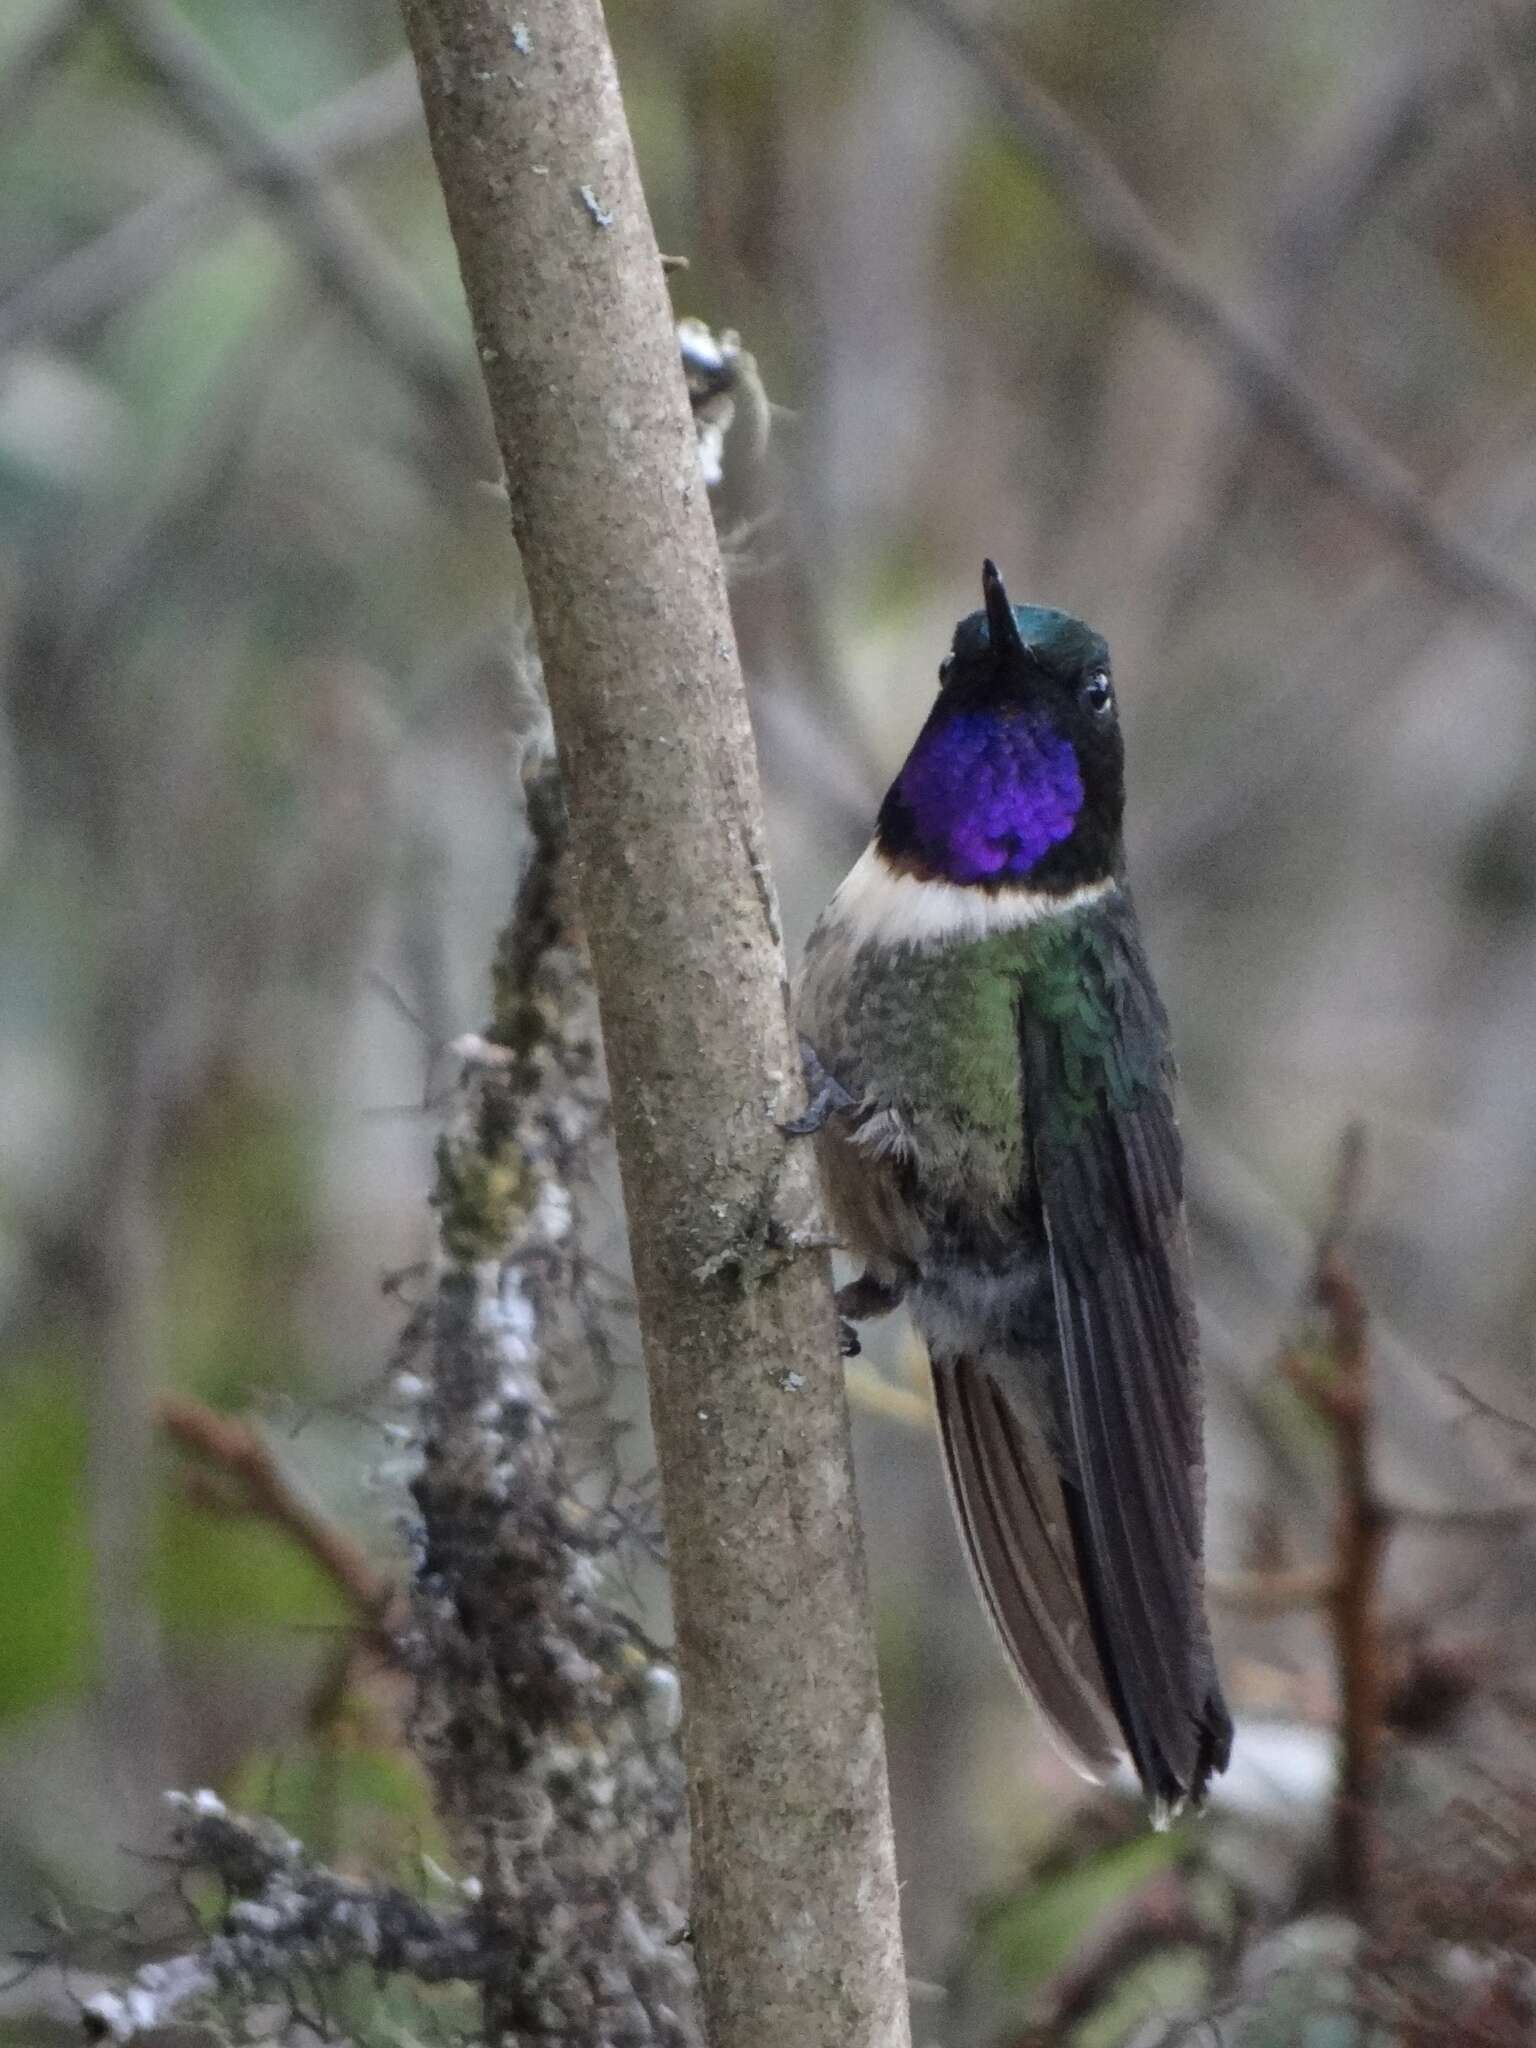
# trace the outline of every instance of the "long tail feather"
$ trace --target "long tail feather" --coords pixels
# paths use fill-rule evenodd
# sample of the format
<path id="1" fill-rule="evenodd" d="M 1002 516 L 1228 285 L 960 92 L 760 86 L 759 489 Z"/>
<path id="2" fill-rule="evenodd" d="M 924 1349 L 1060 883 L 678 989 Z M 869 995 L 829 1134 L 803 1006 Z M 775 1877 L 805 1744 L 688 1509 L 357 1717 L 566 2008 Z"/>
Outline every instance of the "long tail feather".
<path id="1" fill-rule="evenodd" d="M 991 1372 L 964 1358 L 934 1359 L 933 1376 L 948 1478 L 958 1519 L 986 1609 L 1024 1687 L 1035 1701 L 1056 1743 L 1077 1769 L 1094 1780 L 1104 1780 L 1124 1753 L 1115 1705 L 1100 1665 L 1092 1620 L 1084 1604 L 1072 1529 L 1055 1463 L 1035 1421 Z"/>
<path id="2" fill-rule="evenodd" d="M 1226 1762 L 1231 1727 L 1210 1660 L 1196 1581 L 1187 1578 L 1191 1559 L 1174 1559 L 1156 1524 L 1158 1508 L 1139 1498 L 1118 1501 L 1102 1475 L 1066 1478 L 1014 1381 L 1027 1376 L 960 1357 L 934 1359 L 933 1376 L 947 1475 L 970 1563 L 995 1630 L 1059 1748 L 1084 1775 L 1101 1781 L 1128 1752 L 1160 1824 L 1204 1793 L 1207 1781 Z M 1098 1429 L 1107 1438 L 1124 1434 L 1125 1417 L 1099 1416 Z M 1150 1626 L 1126 1625 L 1129 1613 L 1146 1616 Z"/>

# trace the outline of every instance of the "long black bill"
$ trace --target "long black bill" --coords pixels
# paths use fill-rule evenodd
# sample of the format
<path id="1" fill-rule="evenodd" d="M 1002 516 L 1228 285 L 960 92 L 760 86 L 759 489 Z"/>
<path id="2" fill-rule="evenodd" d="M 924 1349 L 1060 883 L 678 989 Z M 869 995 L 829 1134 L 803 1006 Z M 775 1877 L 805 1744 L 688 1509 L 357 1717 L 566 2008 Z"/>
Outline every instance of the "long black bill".
<path id="1" fill-rule="evenodd" d="M 1023 641 L 1001 577 L 993 561 L 989 558 L 983 561 L 982 584 L 991 649 L 997 653 L 1024 656 L 1028 651 Z"/>

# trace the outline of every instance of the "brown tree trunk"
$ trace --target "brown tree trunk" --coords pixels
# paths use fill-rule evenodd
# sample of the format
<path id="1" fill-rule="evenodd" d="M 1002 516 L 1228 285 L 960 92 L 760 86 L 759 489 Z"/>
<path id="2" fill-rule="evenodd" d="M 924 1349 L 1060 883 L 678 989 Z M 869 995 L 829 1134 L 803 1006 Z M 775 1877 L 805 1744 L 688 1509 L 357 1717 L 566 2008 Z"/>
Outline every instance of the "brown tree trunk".
<path id="1" fill-rule="evenodd" d="M 769 1223 L 810 1215 L 809 1161 L 788 1153 L 771 1120 L 799 1096 L 786 1018 L 781 937 L 765 853 L 754 753 L 719 559 L 677 356 L 670 310 L 597 0 L 403 0 L 508 481 L 511 507 L 551 700 L 602 1015 L 664 1494 L 683 1678 L 694 1868 L 692 1928 L 714 2048 L 903 2048 L 907 2022 L 882 1732 L 834 1321 L 822 1261 L 774 1254 Z"/>

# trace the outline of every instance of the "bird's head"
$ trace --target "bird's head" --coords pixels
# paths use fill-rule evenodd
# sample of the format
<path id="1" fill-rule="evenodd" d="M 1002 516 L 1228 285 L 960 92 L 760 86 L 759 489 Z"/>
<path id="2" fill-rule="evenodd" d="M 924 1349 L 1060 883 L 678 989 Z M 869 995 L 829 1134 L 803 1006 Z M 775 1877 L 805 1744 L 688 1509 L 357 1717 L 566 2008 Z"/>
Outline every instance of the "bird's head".
<path id="1" fill-rule="evenodd" d="M 876 842 L 887 863 L 905 873 L 995 891 L 1015 889 L 1064 893 L 1119 872 L 1124 794 L 1123 750 L 1105 640 L 1077 619 L 1050 608 L 1011 605 L 996 567 L 988 560 L 983 568 L 984 609 L 961 620 L 939 674 L 941 693 L 880 811 Z"/>

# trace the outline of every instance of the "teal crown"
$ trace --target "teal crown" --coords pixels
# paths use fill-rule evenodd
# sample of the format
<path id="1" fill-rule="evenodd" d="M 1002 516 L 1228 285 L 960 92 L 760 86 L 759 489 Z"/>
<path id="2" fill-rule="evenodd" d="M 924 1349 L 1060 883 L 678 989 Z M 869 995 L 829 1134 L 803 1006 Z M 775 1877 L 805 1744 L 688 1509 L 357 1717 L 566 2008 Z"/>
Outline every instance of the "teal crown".
<path id="1" fill-rule="evenodd" d="M 1047 668 L 1077 671 L 1108 664 L 1108 647 L 1103 638 L 1074 616 L 1053 608 L 1034 605 L 1017 605 L 1009 608 L 1026 652 Z M 961 665 L 991 650 L 991 633 L 986 611 L 977 611 L 964 618 L 956 628 L 952 645 L 957 662 Z"/>

